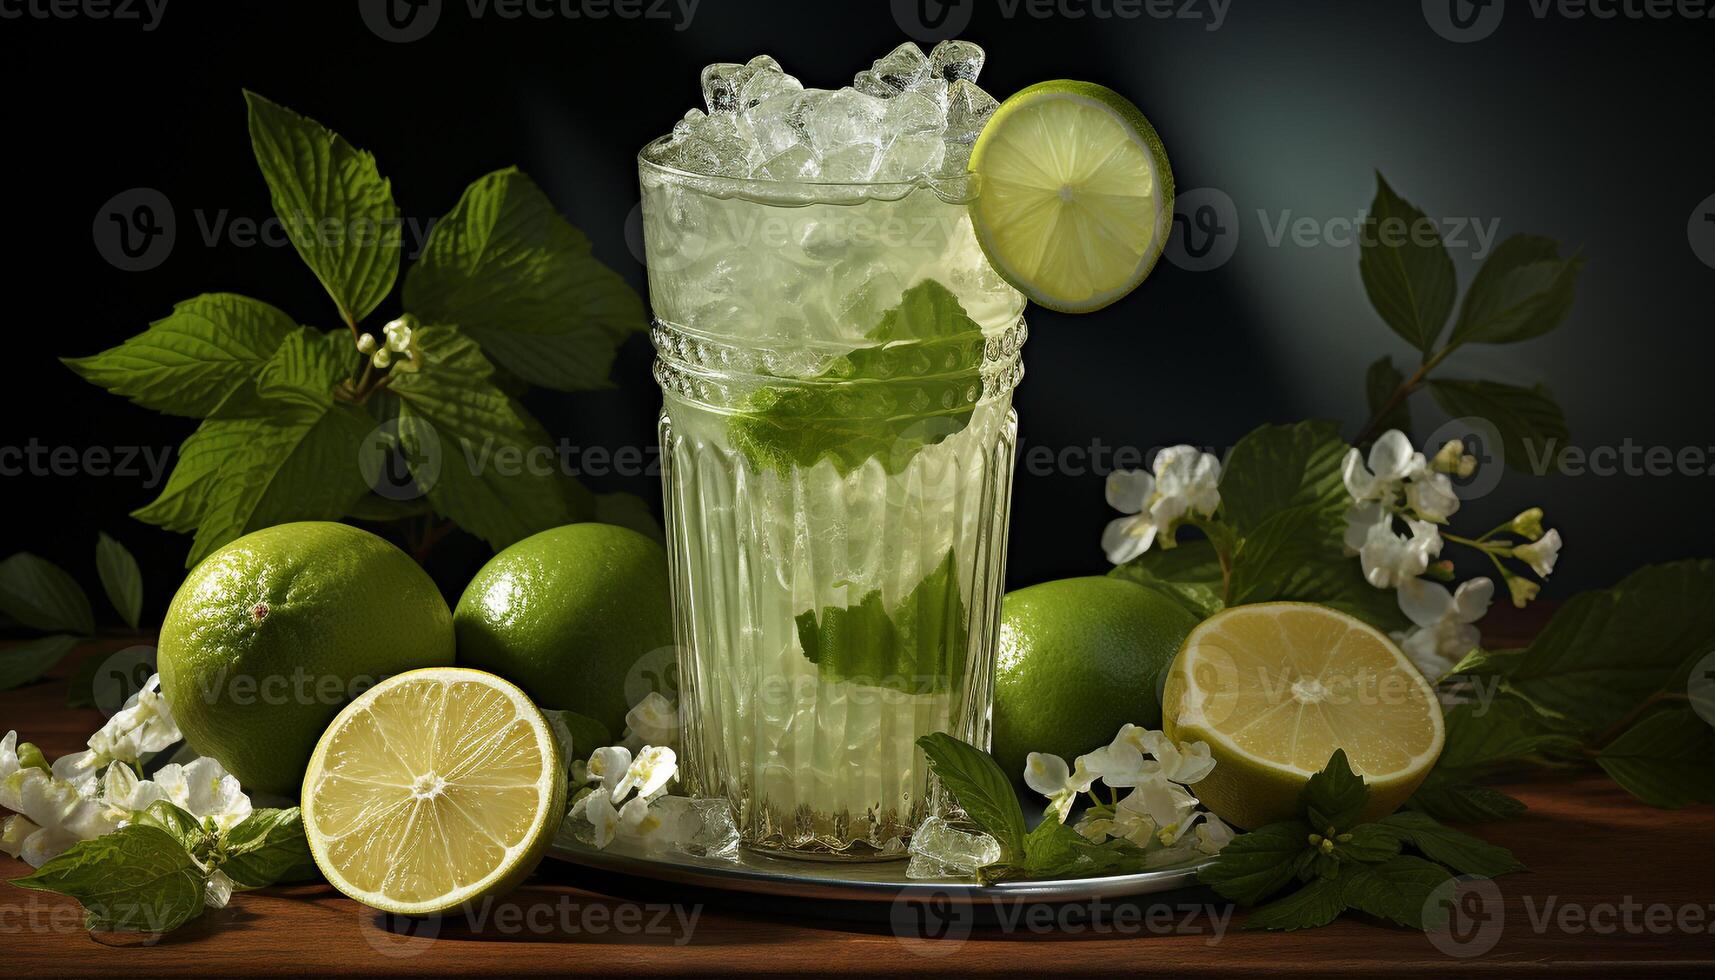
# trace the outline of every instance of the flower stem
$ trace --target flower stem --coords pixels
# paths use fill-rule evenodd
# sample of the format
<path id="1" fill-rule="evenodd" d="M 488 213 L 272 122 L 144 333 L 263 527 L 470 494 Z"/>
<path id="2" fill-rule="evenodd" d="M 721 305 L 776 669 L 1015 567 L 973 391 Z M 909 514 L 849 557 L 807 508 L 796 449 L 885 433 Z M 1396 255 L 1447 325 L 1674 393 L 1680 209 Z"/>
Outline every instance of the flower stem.
<path id="1" fill-rule="evenodd" d="M 1379 433 L 1383 420 L 1420 387 L 1434 368 L 1453 352 L 1455 346 L 1450 344 L 1425 359 L 1415 372 L 1401 383 L 1365 425 L 1353 443 L 1360 446 L 1373 440 Z"/>

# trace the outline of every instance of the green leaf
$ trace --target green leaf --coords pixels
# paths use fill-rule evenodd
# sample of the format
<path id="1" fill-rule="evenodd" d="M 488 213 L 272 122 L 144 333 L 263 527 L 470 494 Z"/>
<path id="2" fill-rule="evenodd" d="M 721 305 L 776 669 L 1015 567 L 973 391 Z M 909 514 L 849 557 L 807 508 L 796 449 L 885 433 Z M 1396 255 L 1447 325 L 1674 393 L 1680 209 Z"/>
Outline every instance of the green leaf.
<path id="1" fill-rule="evenodd" d="M 1330 923 L 1346 909 L 1342 882 L 1336 878 L 1320 878 L 1302 887 L 1285 897 L 1255 909 L 1246 917 L 1243 929 L 1292 930 L 1318 927 Z"/>
<path id="2" fill-rule="evenodd" d="M 832 681 L 849 681 L 919 694 L 946 690 L 951 682 L 963 677 L 969 641 L 967 618 L 960 591 L 954 554 L 950 549 L 941 562 L 915 585 L 894 610 L 885 608 L 880 589 L 867 593 L 855 606 L 809 610 L 795 617 L 797 634 L 806 659 L 819 666 L 822 678 Z"/>
<path id="3" fill-rule="evenodd" d="M 118 346 L 89 357 L 62 360 L 82 378 L 147 408 L 169 414 L 193 417 L 238 417 L 256 414 L 253 378 L 287 335 L 297 327 L 289 316 L 264 302 L 229 293 L 211 293 L 176 304 L 172 313 Z"/>
<path id="4" fill-rule="evenodd" d="M 1339 521 L 1350 504 L 1341 479 L 1342 463 L 1350 448 L 1339 435 L 1337 423 L 1327 421 L 1305 421 L 1291 425 L 1262 425 L 1237 441 L 1224 463 L 1220 485 L 1223 514 L 1241 536 L 1251 534 L 1267 518 L 1290 509 L 1309 508 L 1322 520 Z"/>
<path id="5" fill-rule="evenodd" d="M 1534 703 L 1566 717 L 1586 733 L 1596 734 L 1611 726 L 1653 694 L 1676 684 L 1683 690 L 1683 675 L 1687 662 L 1715 648 L 1715 560 L 1694 560 L 1644 567 L 1611 589 L 1582 593 L 1564 604 L 1527 649 L 1508 663 L 1506 683 Z"/>
<path id="6" fill-rule="evenodd" d="M 314 880 L 320 877 L 306 840 L 299 807 L 282 809 L 264 809 L 255 811 L 225 833 L 220 844 L 225 856 L 219 867 L 240 889 L 254 889 L 274 884 Z"/>
<path id="7" fill-rule="evenodd" d="M 1222 578 L 1219 560 L 1210 542 L 1206 538 L 1183 541 L 1174 549 L 1152 549 L 1135 559 L 1111 570 L 1109 576 L 1131 581 L 1162 593 L 1201 620 L 1224 608 L 1222 600 Z"/>
<path id="8" fill-rule="evenodd" d="M 827 458 L 843 476 L 874 458 L 890 473 L 899 473 L 922 448 L 937 444 L 965 428 L 975 408 L 972 392 L 982 388 L 979 372 L 985 345 L 983 334 L 946 286 L 927 278 L 905 291 L 898 306 L 887 311 L 867 336 L 873 343 L 838 357 L 820 373 L 808 379 L 782 379 L 756 389 L 729 422 L 733 443 L 758 464 L 788 475 L 794 467 L 808 468 Z"/>
<path id="9" fill-rule="evenodd" d="M 1537 337 L 1558 327 L 1569 313 L 1575 298 L 1576 285 L 1585 261 L 1580 254 L 1561 260 L 1558 243 L 1545 237 L 1521 234 L 1509 237 L 1498 246 L 1481 267 L 1466 294 L 1449 342 L 1454 343 L 1510 343 Z"/>
<path id="10" fill-rule="evenodd" d="M 1353 771 L 1343 749 L 1336 749 L 1322 770 L 1310 776 L 1302 793 L 1302 799 L 1310 826 L 1317 832 L 1328 835 L 1328 827 L 1338 831 L 1349 830 L 1367 803 L 1369 794 L 1364 780 Z"/>
<path id="11" fill-rule="evenodd" d="M 1367 405 L 1372 416 L 1376 416 L 1383 409 L 1405 380 L 1404 374 L 1394 365 L 1390 356 L 1385 355 L 1369 366 L 1365 381 Z M 1396 429 L 1409 435 L 1412 431 L 1409 398 L 1403 398 L 1384 415 L 1379 416 L 1376 427 L 1378 431 Z"/>
<path id="12" fill-rule="evenodd" d="M 1374 588 L 1364 579 L 1358 559 L 1344 555 L 1336 542 L 1327 544 L 1317 556 L 1306 560 L 1279 583 L 1276 594 L 1265 598 L 1291 601 L 1319 603 L 1352 615 L 1384 631 L 1404 629 L 1408 621 L 1400 609 L 1395 591 Z"/>
<path id="13" fill-rule="evenodd" d="M 63 635 L 53 635 L 8 645 L 0 649 L 0 691 L 8 691 L 32 682 L 61 661 L 77 645 L 78 637 Z"/>
<path id="14" fill-rule="evenodd" d="M 916 744 L 924 753 L 934 773 L 978 828 L 994 837 L 1002 847 L 1004 859 L 1016 862 L 1026 853 L 1024 816 L 1011 782 L 989 754 L 945 733 L 935 733 L 918 738 Z"/>
<path id="15" fill-rule="evenodd" d="M 134 556 L 119 542 L 102 531 L 99 535 L 96 551 L 96 565 L 99 577 L 109 600 L 130 628 L 138 629 L 143 598 L 143 586 L 140 568 Z"/>
<path id="16" fill-rule="evenodd" d="M 1373 864 L 1389 860 L 1399 853 L 1401 842 L 1399 837 L 1379 824 L 1367 823 L 1352 827 L 1349 833 L 1340 835 L 1343 839 L 1336 839 L 1335 853 L 1341 860 Z"/>
<path id="17" fill-rule="evenodd" d="M 1507 465 L 1519 472 L 1530 473 L 1554 462 L 1556 447 L 1564 445 L 1568 437 L 1568 429 L 1561 409 L 1543 384 L 1528 388 L 1487 381 L 1434 378 L 1427 383 L 1437 403 L 1453 418 L 1472 416 L 1488 421 L 1500 435 Z"/>
<path id="18" fill-rule="evenodd" d="M 0 563 L 0 613 L 29 629 L 47 631 L 62 631 L 85 635 L 94 633 L 93 613 L 87 595 L 72 577 L 53 563 L 27 552 L 19 552 Z"/>
<path id="19" fill-rule="evenodd" d="M 1433 223 L 1421 211 L 1399 197 L 1378 173 L 1376 194 L 1365 222 L 1359 269 L 1370 302 L 1392 330 L 1425 355 L 1433 350 L 1453 307 L 1456 288 L 1454 266 Z"/>
<path id="20" fill-rule="evenodd" d="M 1513 818 L 1527 809 L 1523 803 L 1503 793 L 1476 784 L 1478 780 L 1500 765 L 1543 756 L 1577 751 L 1579 741 L 1567 733 L 1565 723 L 1550 718 L 1520 698 L 1496 694 L 1486 702 L 1460 704 L 1444 712 L 1446 735 L 1443 750 L 1434 768 L 1407 805 L 1443 821 L 1474 822 Z M 1469 656 L 1460 666 L 1473 664 Z M 1466 673 L 1455 667 L 1455 674 Z"/>
<path id="21" fill-rule="evenodd" d="M 1224 847 L 1210 865 L 1199 871 L 1199 881 L 1212 887 L 1222 896 L 1241 905 L 1253 906 L 1277 892 L 1294 879 L 1301 860 L 1310 853 L 1308 839 L 1312 831 L 1303 821 L 1293 820 L 1268 825 L 1237 836 Z"/>
<path id="22" fill-rule="evenodd" d="M 133 823 L 157 828 L 171 835 L 186 851 L 194 856 L 207 853 L 213 842 L 211 834 L 205 829 L 197 817 L 165 799 L 158 799 L 149 804 L 145 810 L 135 812 L 131 818 Z"/>
<path id="23" fill-rule="evenodd" d="M 305 326 L 288 335 L 257 377 L 257 390 L 260 397 L 282 407 L 270 413 L 277 417 L 293 414 L 301 414 L 310 418 L 318 417 L 332 407 L 334 386 L 346 378 L 357 362 L 356 350 L 348 332 L 342 331 L 325 335 Z"/>
<path id="24" fill-rule="evenodd" d="M 1622 733 L 1599 752 L 1596 761 L 1620 786 L 1643 802 L 1659 807 L 1675 808 L 1694 803 L 1715 802 L 1715 734 L 1715 728 L 1687 706 L 1677 706 L 1652 713 Z"/>
<path id="25" fill-rule="evenodd" d="M 1529 808 L 1521 801 L 1495 789 L 1432 772 L 1406 805 L 1410 809 L 1420 810 L 1439 820 L 1470 823 L 1514 819 Z"/>
<path id="26" fill-rule="evenodd" d="M 552 439 L 523 407 L 492 384 L 493 368 L 476 343 L 451 326 L 424 326 L 415 333 L 425 362 L 420 372 L 397 375 L 391 389 L 399 397 L 399 439 L 408 455 L 407 460 L 437 511 L 498 549 L 541 530 L 589 519 L 595 506 L 589 491 L 554 467 L 524 465 L 533 454 L 552 447 Z"/>
<path id="27" fill-rule="evenodd" d="M 10 880 L 14 886 L 67 895 L 80 901 L 87 911 L 86 924 L 93 931 L 170 932 L 198 916 L 203 910 L 204 879 L 191 854 L 171 835 L 158 827 L 134 824 L 104 836 L 76 844 L 29 876 Z"/>
<path id="28" fill-rule="evenodd" d="M 348 324 L 356 324 L 376 308 L 391 290 L 398 273 L 401 251 L 399 212 L 391 193 L 390 182 L 380 176 L 373 158 L 319 123 L 246 91 L 250 136 L 255 156 L 270 189 L 272 205 L 295 249 L 322 283 Z"/>
<path id="29" fill-rule="evenodd" d="M 1231 606 L 1284 598 L 1290 583 L 1302 575 L 1304 569 L 1328 557 L 1332 549 L 1324 516 L 1314 506 L 1304 505 L 1273 513 L 1256 524 L 1245 536 L 1235 557 L 1232 581 Z"/>
<path id="30" fill-rule="evenodd" d="M 606 387 L 617 345 L 645 323 L 641 299 L 621 278 L 593 257 L 587 237 L 559 216 L 539 187 L 514 167 L 485 175 L 470 185 L 452 211 L 434 226 L 420 259 L 407 274 L 404 292 L 405 308 L 428 322 L 454 324 L 480 344 L 490 360 L 534 385 L 567 391 Z"/>
<path id="31" fill-rule="evenodd" d="M 1446 910 L 1430 901 L 1437 890 L 1452 877 L 1445 869 L 1429 861 L 1409 855 L 1399 855 L 1379 864 L 1369 865 L 1348 864 L 1343 867 L 1339 880 L 1344 904 L 1354 910 L 1389 920 L 1399 925 L 1421 930 L 1433 924 Z"/>
<path id="32" fill-rule="evenodd" d="M 1449 866 L 1459 873 L 1493 877 L 1525 869 L 1509 850 L 1444 826 L 1428 815 L 1417 811 L 1400 811 L 1383 818 L 1379 823 L 1432 860 Z"/>

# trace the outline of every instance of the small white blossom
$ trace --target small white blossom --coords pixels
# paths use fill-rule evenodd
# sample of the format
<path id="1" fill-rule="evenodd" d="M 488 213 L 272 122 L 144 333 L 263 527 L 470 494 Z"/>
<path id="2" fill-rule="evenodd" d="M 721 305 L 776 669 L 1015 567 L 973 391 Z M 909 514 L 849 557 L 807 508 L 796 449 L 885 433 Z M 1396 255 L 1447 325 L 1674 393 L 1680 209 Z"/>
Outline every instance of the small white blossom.
<path id="1" fill-rule="evenodd" d="M 1486 577 L 1478 577 L 1460 584 L 1454 592 L 1437 583 L 1416 579 L 1404 581 L 1399 585 L 1398 600 L 1400 608 L 1415 625 L 1414 629 L 1395 636 L 1402 649 L 1428 680 L 1438 680 L 1459 659 L 1480 643 L 1480 632 L 1474 624 L 1486 614 L 1494 594 L 1494 583 Z"/>
<path id="2" fill-rule="evenodd" d="M 1059 821 L 1064 822 L 1077 795 L 1088 791 L 1095 781 L 1094 777 L 1084 769 L 1082 758 L 1076 771 L 1069 768 L 1064 759 L 1056 755 L 1032 752 L 1028 755 L 1023 776 L 1027 787 L 1047 798 L 1049 802 L 1048 812 L 1056 816 Z"/>
<path id="3" fill-rule="evenodd" d="M 1371 504 L 1351 509 L 1347 515 L 1346 547 L 1359 555 L 1365 579 L 1376 588 L 1390 588 L 1425 573 L 1431 559 L 1440 553 L 1443 544 L 1438 528 L 1428 521 L 1406 520 L 1412 534 L 1409 539 L 1394 531 L 1394 516 L 1378 505 Z"/>
<path id="4" fill-rule="evenodd" d="M 381 370 L 388 368 L 392 364 L 393 358 L 392 351 L 386 348 L 382 348 L 375 351 L 371 356 L 371 362 L 374 368 Z"/>
<path id="5" fill-rule="evenodd" d="M 1236 835 L 1235 831 L 1217 815 L 1205 812 L 1202 816 L 1202 820 L 1194 827 L 1197 840 L 1196 849 L 1202 853 L 1212 855 L 1220 853 L 1224 848 Z"/>
<path id="6" fill-rule="evenodd" d="M 1103 533 L 1102 546 L 1110 562 L 1119 565 L 1144 553 L 1159 539 L 1163 549 L 1174 547 L 1174 530 L 1190 514 L 1209 516 L 1220 506 L 1219 485 L 1221 469 L 1218 459 L 1185 444 L 1161 449 L 1154 461 L 1154 475 L 1140 470 L 1112 472 L 1104 488 L 1108 504 L 1128 516 L 1112 520 Z"/>
<path id="7" fill-rule="evenodd" d="M 1360 504 L 1373 501 L 1388 503 L 1393 501 L 1407 479 L 1424 470 L 1426 465 L 1422 454 L 1415 452 L 1408 438 L 1398 430 L 1389 430 L 1377 439 L 1370 449 L 1367 468 L 1362 452 L 1355 448 L 1350 450 L 1343 463 L 1343 480 L 1352 498 Z"/>
<path id="8" fill-rule="evenodd" d="M 1513 556 L 1527 562 L 1536 574 L 1543 578 L 1549 577 L 1554 569 L 1562 543 L 1558 530 L 1550 528 L 1539 540 L 1515 547 L 1512 552 Z"/>
<path id="9" fill-rule="evenodd" d="M 631 764 L 632 755 L 630 750 L 622 746 L 609 746 L 596 749 L 587 762 L 586 771 L 588 780 L 600 780 L 603 788 L 610 795 L 614 794 L 620 782 L 625 776 Z"/>
<path id="10" fill-rule="evenodd" d="M 668 782 L 675 778 L 677 770 L 676 755 L 671 748 L 663 746 L 645 746 L 631 763 L 613 791 L 614 800 L 623 800 L 634 788 L 639 797 L 647 798 L 662 790 Z"/>
<path id="11" fill-rule="evenodd" d="M 593 839 L 597 848 L 605 848 L 612 842 L 619 827 L 619 813 L 613 805 L 609 792 L 604 788 L 593 790 L 584 800 L 583 814 L 593 827 Z"/>
<path id="12" fill-rule="evenodd" d="M 356 339 L 356 347 L 360 354 L 367 356 L 371 355 L 377 350 L 378 346 L 377 341 L 373 334 L 367 333 L 363 333 Z"/>
<path id="13" fill-rule="evenodd" d="M 1448 476 L 1437 472 L 1422 472 L 1409 481 L 1405 489 L 1408 505 L 1422 518 L 1443 524 L 1459 509 L 1460 501 Z"/>
<path id="14" fill-rule="evenodd" d="M 384 325 L 383 330 L 386 340 L 386 345 L 389 350 L 400 353 L 404 353 L 412 347 L 414 338 L 412 329 L 408 320 L 404 318 L 397 318 Z"/>
<path id="15" fill-rule="evenodd" d="M 1159 731 L 1142 731 L 1141 736 L 1145 749 L 1154 759 L 1147 770 L 1152 774 L 1157 774 L 1174 783 L 1185 785 L 1193 784 L 1203 779 L 1213 770 L 1215 764 L 1208 744 L 1201 741 L 1175 743 Z"/>
<path id="16" fill-rule="evenodd" d="M 674 703 L 659 693 L 652 691 L 626 714 L 625 721 L 630 736 L 641 740 L 641 744 L 660 745 L 672 745 L 677 743 L 679 731 L 679 718 L 677 709 Z"/>
<path id="17" fill-rule="evenodd" d="M 1124 788 L 1137 785 L 1146 775 L 1146 763 L 1140 749 L 1132 742 L 1117 738 L 1114 742 L 1076 759 L 1074 769 L 1113 788 Z"/>
<path id="18" fill-rule="evenodd" d="M 1142 782 L 1116 806 L 1116 821 L 1128 820 L 1140 827 L 1144 824 L 1137 817 L 1147 817 L 1155 838 L 1161 845 L 1173 845 L 1191 829 L 1191 822 L 1199 804 L 1196 798 L 1179 785 L 1159 775 Z"/>
<path id="19" fill-rule="evenodd" d="M 93 735 L 87 740 L 88 750 L 62 757 L 53 763 L 53 776 L 78 786 L 86 792 L 92 791 L 98 773 L 112 762 L 137 763 L 146 755 L 163 750 L 181 739 L 182 735 L 163 696 L 159 693 L 160 677 L 156 674 L 151 676 L 141 689 Z"/>
<path id="20" fill-rule="evenodd" d="M 114 820 L 121 825 L 129 821 L 132 813 L 143 810 L 157 800 L 167 800 L 201 821 L 212 820 L 216 828 L 224 833 L 251 815 L 252 805 L 236 778 L 227 773 L 217 760 L 203 756 L 187 764 L 174 763 L 162 767 L 151 780 L 139 780 L 127 765 L 112 765 L 104 773 L 102 799 L 109 809 Z"/>

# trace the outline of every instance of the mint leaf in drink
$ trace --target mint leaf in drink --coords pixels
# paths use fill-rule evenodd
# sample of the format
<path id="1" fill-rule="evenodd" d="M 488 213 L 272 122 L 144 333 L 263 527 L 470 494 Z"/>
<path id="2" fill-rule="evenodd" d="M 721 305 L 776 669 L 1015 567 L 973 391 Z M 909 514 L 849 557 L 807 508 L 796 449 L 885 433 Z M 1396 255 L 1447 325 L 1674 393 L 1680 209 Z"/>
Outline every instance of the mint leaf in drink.
<path id="1" fill-rule="evenodd" d="M 1198 876 L 1201 882 L 1211 886 L 1222 896 L 1243 905 L 1256 905 L 1293 881 L 1307 856 L 1313 853 L 1308 842 L 1312 830 L 1304 821 L 1292 820 L 1268 825 L 1235 837 Z"/>
<path id="2" fill-rule="evenodd" d="M 102 531 L 98 537 L 96 552 L 96 564 L 98 575 L 109 600 L 130 628 L 135 629 L 139 626 L 143 596 L 143 586 L 140 568 L 134 556 L 119 542 Z"/>
<path id="3" fill-rule="evenodd" d="M 1110 576 L 1134 582 L 1161 593 L 1201 620 L 1223 609 L 1221 562 L 1207 539 L 1182 540 L 1174 549 L 1152 549 L 1109 572 Z"/>
<path id="4" fill-rule="evenodd" d="M 952 292 L 935 280 L 927 279 L 904 291 L 899 305 L 887 311 L 866 337 L 873 342 L 835 358 L 822 372 L 807 379 L 776 379 L 753 392 L 730 421 L 733 443 L 760 466 L 788 475 L 794 467 L 809 468 L 826 458 L 844 475 L 875 458 L 890 474 L 903 470 L 920 450 L 949 438 L 967 427 L 982 389 L 980 373 L 985 343 L 980 327 L 968 316 Z"/>
<path id="5" fill-rule="evenodd" d="M 1472 416 L 1488 420 L 1500 434 L 1507 466 L 1519 472 L 1530 473 L 1534 468 L 1555 462 L 1555 447 L 1564 445 L 1569 435 L 1563 412 L 1546 387 L 1540 384 L 1529 388 L 1488 381 L 1433 378 L 1426 382 L 1436 402 L 1453 418 Z"/>
<path id="6" fill-rule="evenodd" d="M 1715 769 L 1709 762 L 1715 755 L 1715 729 L 1688 706 L 1677 706 L 1650 713 L 1599 751 L 1596 761 L 1620 786 L 1645 803 L 1660 807 L 1675 808 L 1698 802 L 1715 802 Z"/>
<path id="7" fill-rule="evenodd" d="M 1405 380 L 1403 372 L 1393 364 L 1391 357 L 1385 355 L 1369 366 L 1366 373 L 1365 385 L 1366 401 L 1371 416 L 1377 418 L 1373 424 L 1376 431 L 1396 429 L 1408 434 L 1412 431 L 1409 398 L 1402 398 L 1384 415 L 1377 416 L 1393 397 Z"/>
<path id="8" fill-rule="evenodd" d="M 452 326 L 430 325 L 416 331 L 424 362 L 419 372 L 396 375 L 390 390 L 398 397 L 398 436 L 414 473 L 437 511 L 498 549 L 541 530 L 588 519 L 595 505 L 588 490 L 553 467 L 520 466 L 516 462 L 552 444 L 548 435 L 525 408 L 494 385 L 492 365 L 474 341 Z"/>
<path id="9" fill-rule="evenodd" d="M 1434 224 L 1421 211 L 1397 195 L 1378 172 L 1377 191 L 1366 218 L 1361 242 L 1360 275 L 1371 304 L 1393 331 L 1425 355 L 1433 350 L 1452 310 L 1456 289 L 1454 266 Z"/>
<path id="10" fill-rule="evenodd" d="M 28 552 L 19 552 L 0 562 L 0 613 L 21 625 L 35 630 L 68 632 L 87 636 L 94 632 L 93 612 L 86 594 L 70 575 L 53 563 Z"/>
<path id="11" fill-rule="evenodd" d="M 296 324 L 284 313 L 266 303 L 231 293 L 210 293 L 176 304 L 171 314 L 116 347 L 89 357 L 62 359 L 79 376 L 141 406 L 164 413 L 198 418 L 255 415 L 253 378 Z"/>
<path id="12" fill-rule="evenodd" d="M 618 344 L 646 323 L 640 298 L 617 274 L 594 258 L 588 238 L 560 216 L 538 186 L 514 167 L 484 175 L 469 186 L 453 209 L 433 227 L 421 257 L 406 274 L 404 306 L 427 322 L 455 324 L 480 345 L 491 360 L 529 383 L 566 392 L 605 387 Z"/>
<path id="13" fill-rule="evenodd" d="M 851 680 L 917 694 L 946 690 L 952 681 L 963 676 L 969 638 L 964 604 L 959 589 L 954 553 L 950 550 L 939 565 L 919 582 L 894 610 L 885 608 L 880 590 L 869 591 L 856 606 L 805 611 L 795 618 L 797 633 L 806 658 L 819 666 L 822 675 L 831 680 Z"/>
<path id="14" fill-rule="evenodd" d="M 67 895 L 78 900 L 86 908 L 86 926 L 92 931 L 169 932 L 197 917 L 204 908 L 204 877 L 191 855 L 179 841 L 160 827 L 134 824 L 101 837 L 78 843 L 28 876 L 11 880 L 10 884 L 29 889 Z"/>
<path id="15" fill-rule="evenodd" d="M 1026 830 L 1023 813 L 1010 781 L 989 754 L 945 733 L 935 733 L 918 738 L 916 743 L 923 751 L 934 773 L 977 827 L 996 839 L 1003 849 L 1003 860 L 1016 863 L 1027 853 L 1025 845 Z"/>
<path id="16" fill-rule="evenodd" d="M 373 157 L 318 123 L 247 90 L 250 135 L 255 157 L 269 186 L 273 207 L 295 249 L 323 284 L 348 325 L 354 325 L 375 309 L 391 290 L 398 273 L 401 251 L 399 212 L 391 193 L 390 182 L 380 176 Z"/>
<path id="17" fill-rule="evenodd" d="M 0 691 L 10 690 L 37 680 L 41 675 L 64 659 L 77 644 L 77 637 L 66 635 L 53 635 L 10 645 L 0 650 Z"/>
<path id="18" fill-rule="evenodd" d="M 1540 235 L 1517 234 L 1505 239 L 1484 262 L 1467 291 L 1449 343 L 1512 343 L 1539 336 L 1558 327 L 1569 313 L 1575 297 L 1576 284 L 1585 262 L 1581 254 L 1561 259 L 1558 243 Z"/>
<path id="19" fill-rule="evenodd" d="M 1425 813 L 1414 811 L 1400 811 L 1383 818 L 1378 823 L 1432 860 L 1449 866 L 1459 873 L 1493 877 L 1525 869 L 1509 850 L 1444 826 Z"/>
<path id="20" fill-rule="evenodd" d="M 1349 830 L 1368 802 L 1368 791 L 1363 779 L 1354 773 L 1343 749 L 1336 749 L 1323 770 L 1310 776 L 1302 793 L 1307 820 L 1314 830 L 1325 835 Z"/>
<path id="21" fill-rule="evenodd" d="M 254 889 L 274 884 L 313 880 L 320 876 L 305 838 L 299 807 L 282 809 L 264 809 L 255 811 L 223 835 L 220 844 L 221 859 L 218 867 L 241 889 Z"/>

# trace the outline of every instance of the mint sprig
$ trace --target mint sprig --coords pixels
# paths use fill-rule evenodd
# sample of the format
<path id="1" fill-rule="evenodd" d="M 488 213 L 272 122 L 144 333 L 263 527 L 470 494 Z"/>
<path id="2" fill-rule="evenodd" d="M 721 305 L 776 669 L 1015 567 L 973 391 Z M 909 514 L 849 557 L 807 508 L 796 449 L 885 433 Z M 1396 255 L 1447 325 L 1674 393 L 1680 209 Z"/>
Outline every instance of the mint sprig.
<path id="1" fill-rule="evenodd" d="M 965 609 L 958 585 L 954 552 L 950 550 L 939 564 L 922 579 L 891 612 L 884 605 L 880 589 L 869 592 L 854 606 L 805 611 L 794 619 L 804 657 L 818 665 L 823 676 L 831 680 L 858 680 L 871 685 L 885 686 L 916 694 L 944 690 L 963 675 L 969 638 Z"/>
<path id="2" fill-rule="evenodd" d="M 1235 837 L 1199 875 L 1200 880 L 1239 905 L 1255 906 L 1244 926 L 1251 929 L 1291 930 L 1325 925 L 1350 910 L 1420 929 L 1432 927 L 1443 912 L 1430 901 L 1436 890 L 1456 873 L 1491 877 L 1525 869 L 1508 850 L 1443 826 L 1425 813 L 1400 812 L 1367 822 L 1359 820 L 1370 795 L 1362 779 L 1353 772 L 1343 750 L 1337 750 L 1323 770 L 1311 777 L 1301 795 L 1302 818 L 1270 824 Z M 1407 846 L 1419 854 L 1403 853 Z"/>

